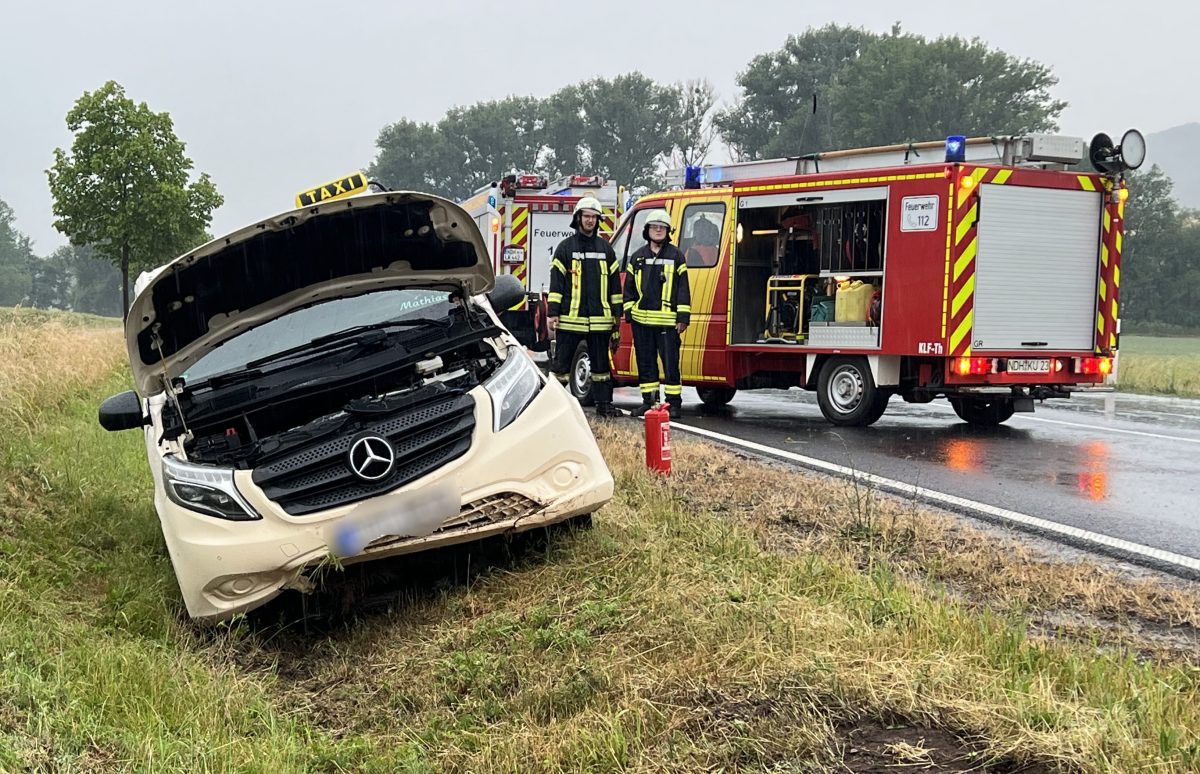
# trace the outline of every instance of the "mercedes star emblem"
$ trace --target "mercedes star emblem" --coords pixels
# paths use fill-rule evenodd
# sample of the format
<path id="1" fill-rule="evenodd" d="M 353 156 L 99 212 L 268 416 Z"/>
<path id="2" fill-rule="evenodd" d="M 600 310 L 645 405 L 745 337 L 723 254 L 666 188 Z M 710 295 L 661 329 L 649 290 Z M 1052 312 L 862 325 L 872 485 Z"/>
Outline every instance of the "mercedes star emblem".
<path id="1" fill-rule="evenodd" d="M 355 440 L 350 447 L 348 460 L 351 471 L 364 481 L 375 482 L 387 477 L 392 471 L 395 463 L 395 452 L 388 440 L 376 435 L 366 435 Z"/>

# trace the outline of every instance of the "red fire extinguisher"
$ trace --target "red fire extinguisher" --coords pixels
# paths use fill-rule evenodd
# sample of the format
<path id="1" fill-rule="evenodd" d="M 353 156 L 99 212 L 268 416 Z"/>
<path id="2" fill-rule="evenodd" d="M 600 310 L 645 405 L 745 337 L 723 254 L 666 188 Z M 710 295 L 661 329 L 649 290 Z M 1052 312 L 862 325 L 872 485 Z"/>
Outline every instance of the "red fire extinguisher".
<path id="1" fill-rule="evenodd" d="M 646 412 L 645 416 L 646 448 L 646 466 L 655 472 L 666 475 L 671 472 L 671 446 L 669 414 L 666 404 L 660 404 L 656 407 Z"/>

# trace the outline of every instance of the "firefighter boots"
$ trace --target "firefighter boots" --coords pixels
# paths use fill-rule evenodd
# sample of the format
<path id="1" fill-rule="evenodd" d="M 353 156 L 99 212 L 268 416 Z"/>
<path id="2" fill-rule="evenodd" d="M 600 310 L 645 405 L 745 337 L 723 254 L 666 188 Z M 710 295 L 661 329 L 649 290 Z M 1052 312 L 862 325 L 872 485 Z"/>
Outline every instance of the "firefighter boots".
<path id="1" fill-rule="evenodd" d="M 669 416 L 670 419 L 675 420 L 682 418 L 682 398 L 678 396 L 672 396 L 667 399 Z"/>

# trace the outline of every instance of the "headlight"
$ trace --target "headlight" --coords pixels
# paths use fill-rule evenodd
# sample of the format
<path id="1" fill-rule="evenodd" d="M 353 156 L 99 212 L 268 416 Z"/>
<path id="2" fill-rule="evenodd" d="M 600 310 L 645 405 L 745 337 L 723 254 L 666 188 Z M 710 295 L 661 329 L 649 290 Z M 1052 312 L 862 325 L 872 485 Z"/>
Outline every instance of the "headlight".
<path id="1" fill-rule="evenodd" d="M 483 384 L 492 399 L 494 423 L 493 429 L 497 432 L 513 422 L 523 411 L 537 394 L 544 384 L 541 374 L 521 347 L 509 347 L 507 356 L 504 362 L 492 377 Z"/>
<path id="2" fill-rule="evenodd" d="M 226 520 L 241 521 L 257 520 L 261 518 L 239 493 L 234 485 L 233 470 L 187 464 L 168 456 L 163 459 L 164 485 L 168 497 L 183 508 Z"/>

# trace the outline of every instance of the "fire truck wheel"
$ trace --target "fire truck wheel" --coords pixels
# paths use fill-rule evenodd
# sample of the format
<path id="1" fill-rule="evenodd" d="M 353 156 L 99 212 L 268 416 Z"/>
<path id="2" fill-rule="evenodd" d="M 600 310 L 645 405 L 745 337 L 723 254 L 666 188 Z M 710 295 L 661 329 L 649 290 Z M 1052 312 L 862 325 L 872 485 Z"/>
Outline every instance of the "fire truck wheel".
<path id="1" fill-rule="evenodd" d="M 956 414 L 964 421 L 972 425 L 983 426 L 996 426 L 1008 420 L 1014 413 L 1014 401 L 1010 398 L 948 398 Z"/>
<path id="2" fill-rule="evenodd" d="M 591 368 L 586 342 L 580 342 L 572 359 L 569 383 L 570 391 L 583 406 L 590 406 L 594 404 L 594 399 L 592 393 Z"/>
<path id="3" fill-rule="evenodd" d="M 718 387 L 698 387 L 697 392 L 700 399 L 703 404 L 711 408 L 717 408 L 722 407 L 731 402 L 736 393 L 736 389 L 732 388 Z"/>
<path id="4" fill-rule="evenodd" d="M 878 420 L 886 406 L 886 395 L 881 395 L 875 385 L 866 358 L 839 356 L 828 359 L 821 370 L 818 382 L 818 403 L 823 414 L 828 421 L 836 425 L 849 426 L 867 426 Z"/>

